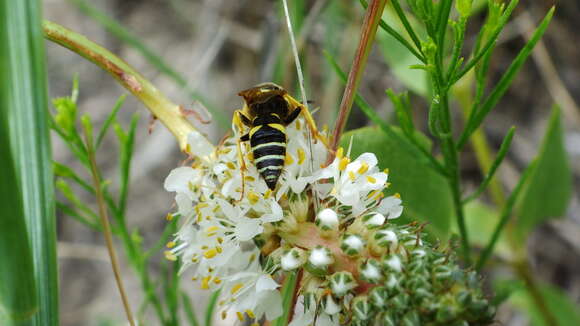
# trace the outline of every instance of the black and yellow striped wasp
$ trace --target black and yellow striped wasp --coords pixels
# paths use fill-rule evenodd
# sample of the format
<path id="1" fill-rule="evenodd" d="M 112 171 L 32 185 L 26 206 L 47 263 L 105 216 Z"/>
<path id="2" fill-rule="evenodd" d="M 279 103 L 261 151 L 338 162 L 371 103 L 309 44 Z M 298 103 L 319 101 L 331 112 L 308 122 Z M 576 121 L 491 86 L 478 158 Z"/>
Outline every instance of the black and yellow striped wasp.
<path id="1" fill-rule="evenodd" d="M 295 99 L 283 88 L 273 83 L 264 83 L 243 91 L 238 94 L 244 98 L 245 103 L 242 110 L 237 110 L 234 115 L 234 124 L 242 131 L 244 126 L 250 128 L 248 132 L 241 136 L 240 141 L 250 141 L 251 149 L 254 163 L 259 173 L 266 183 L 269 189 L 274 190 L 284 167 L 286 152 L 287 136 L 285 127 L 291 123 L 302 113 L 314 137 L 327 145 L 327 140 L 318 133 L 315 122 L 305 105 Z M 246 168 L 241 158 L 242 171 Z M 241 147 L 237 151 L 241 154 Z"/>

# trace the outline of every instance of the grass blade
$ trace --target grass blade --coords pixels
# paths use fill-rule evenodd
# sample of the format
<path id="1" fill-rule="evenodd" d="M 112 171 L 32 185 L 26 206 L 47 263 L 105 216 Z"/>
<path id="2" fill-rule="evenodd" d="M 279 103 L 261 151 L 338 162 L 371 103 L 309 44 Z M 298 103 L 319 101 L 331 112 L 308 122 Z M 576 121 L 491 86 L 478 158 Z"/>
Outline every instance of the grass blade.
<path id="1" fill-rule="evenodd" d="M 286 275 L 286 279 L 283 287 L 281 291 L 282 299 L 283 314 L 279 318 L 274 321 L 273 326 L 284 326 L 288 324 L 290 316 L 292 312 L 290 310 L 294 307 L 292 301 L 294 297 L 297 278 L 297 274 L 294 272 L 288 272 Z"/>
<path id="2" fill-rule="evenodd" d="M 213 321 L 213 316 L 216 305 L 219 298 L 220 293 L 219 289 L 213 293 L 212 294 L 209 301 L 205 312 L 204 325 L 207 326 L 211 326 Z"/>
<path id="3" fill-rule="evenodd" d="M 481 124 L 489 112 L 494 108 L 511 84 L 514 78 L 532 51 L 534 47 L 543 35 L 547 28 L 554 14 L 554 8 L 553 6 L 544 18 L 539 26 L 534 32 L 530 39 L 519 53 L 507 70 L 503 75 L 498 83 L 491 92 L 480 108 L 479 108 L 473 112 L 473 121 L 467 125 L 458 142 L 457 147 L 459 150 L 463 147 L 471 135 Z"/>
<path id="4" fill-rule="evenodd" d="M 0 19 L 0 30 L 3 35 L 1 48 L 3 68 L 0 70 L 1 78 L 9 83 L 2 88 L 8 103 L 2 103 L 2 113 L 9 117 L 9 129 L 2 128 L 4 132 L 10 132 L 13 157 L 23 205 L 23 214 L 11 216 L 13 218 L 22 217 L 26 225 L 32 253 L 33 271 L 37 286 L 36 294 L 29 292 L 32 288 L 17 289 L 22 301 L 37 297 L 38 309 L 28 324 L 47 326 L 58 325 L 58 284 L 52 165 L 48 120 L 46 75 L 44 45 L 41 28 L 41 3 L 36 0 L 21 0 L 19 1 L 3 1 L 0 5 L 2 12 Z M 27 269 L 20 272 L 26 275 Z M 22 238 L 15 242 L 20 242 L 27 237 Z M 8 206 L 2 204 L 3 210 Z M 6 283 L 3 278 L 0 283 Z"/>
<path id="5" fill-rule="evenodd" d="M 463 204 L 464 204 L 478 197 L 486 188 L 491 181 L 497 169 L 502 162 L 506 155 L 511 145 L 512 140 L 515 132 L 515 128 L 516 127 L 512 126 L 503 140 L 497 155 L 484 179 L 474 193 L 469 196 L 463 200 Z"/>
<path id="6" fill-rule="evenodd" d="M 413 29 L 404 12 L 400 5 L 399 1 L 397 0 L 392 0 L 391 2 L 395 10 L 405 29 L 413 41 L 415 45 L 418 49 L 422 49 L 420 40 Z"/>

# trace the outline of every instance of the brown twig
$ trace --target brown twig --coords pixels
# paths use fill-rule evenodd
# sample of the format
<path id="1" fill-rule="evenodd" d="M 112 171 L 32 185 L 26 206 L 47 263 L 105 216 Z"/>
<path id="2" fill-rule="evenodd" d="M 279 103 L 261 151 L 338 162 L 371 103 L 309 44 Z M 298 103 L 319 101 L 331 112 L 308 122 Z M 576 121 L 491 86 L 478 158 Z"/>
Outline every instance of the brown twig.
<path id="1" fill-rule="evenodd" d="M 134 326 L 134 319 L 124 287 L 121 276 L 115 249 L 114 250 L 111 228 L 109 222 L 107 210 L 105 205 L 105 201 L 101 186 L 101 183 L 96 163 L 93 144 L 92 133 L 85 128 L 84 131 L 88 157 L 90 165 L 92 177 L 94 185 L 96 198 L 98 204 L 99 214 L 103 228 L 103 232 L 112 268 L 117 285 L 123 304 L 126 315 L 130 325 Z"/>
<path id="2" fill-rule="evenodd" d="M 351 109 L 354 101 L 355 95 L 367 61 L 385 5 L 387 0 L 373 0 L 369 5 L 366 12 L 363 23 L 359 42 L 347 81 L 340 106 L 338 118 L 336 122 L 331 145 L 331 149 L 336 150 L 347 121 Z M 333 157 L 329 157 L 329 161 L 332 160 Z"/>

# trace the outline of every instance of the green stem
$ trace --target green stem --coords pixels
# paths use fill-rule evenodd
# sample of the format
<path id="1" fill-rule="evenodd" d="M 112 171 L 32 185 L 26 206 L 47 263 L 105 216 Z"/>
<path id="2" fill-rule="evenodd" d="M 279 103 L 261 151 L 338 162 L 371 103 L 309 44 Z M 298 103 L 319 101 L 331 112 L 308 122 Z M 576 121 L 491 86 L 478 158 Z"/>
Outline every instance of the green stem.
<path id="1" fill-rule="evenodd" d="M 45 38 L 63 46 L 82 56 L 111 74 L 118 82 L 135 96 L 149 109 L 151 113 L 165 125 L 178 141 L 182 151 L 187 150 L 187 137 L 189 133 L 197 131 L 189 121 L 188 121 L 181 106 L 172 102 L 151 83 L 133 68 L 125 62 L 106 49 L 89 40 L 84 36 L 70 30 L 53 22 L 44 21 L 43 28 Z"/>

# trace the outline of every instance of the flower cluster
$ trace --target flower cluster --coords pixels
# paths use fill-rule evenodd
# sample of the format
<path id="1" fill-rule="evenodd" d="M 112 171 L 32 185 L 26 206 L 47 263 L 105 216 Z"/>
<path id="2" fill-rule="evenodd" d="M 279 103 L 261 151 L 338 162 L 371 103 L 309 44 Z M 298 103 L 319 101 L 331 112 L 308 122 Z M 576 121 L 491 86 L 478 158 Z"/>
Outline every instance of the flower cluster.
<path id="1" fill-rule="evenodd" d="M 329 152 L 321 141 L 311 141 L 310 132 L 301 118 L 285 130 L 288 138 L 284 172 L 275 191 L 269 190 L 253 164 L 249 145 L 238 143 L 239 136 L 236 132 L 215 148 L 197 132 L 190 135 L 189 150 L 197 156 L 193 165 L 175 168 L 165 180 L 165 189 L 176 193 L 177 211 L 169 216 L 180 216 L 181 227 L 165 254 L 168 259 L 181 261 L 182 271 L 189 270 L 202 289 L 221 290 L 219 305 L 223 318 L 232 312 L 242 321 L 248 318 L 256 323 L 263 318 L 273 320 L 282 314 L 281 284 L 288 273 L 298 273 L 298 302 L 292 325 L 384 324 L 389 325 L 410 324 L 449 325 L 490 319 L 492 315 L 477 288 L 473 275 L 462 272 L 449 257 L 431 248 L 421 240 L 419 225 L 397 226 L 388 221 L 400 216 L 403 209 L 400 195 L 385 197 L 384 191 L 388 186 L 388 171 L 381 171 L 374 153 L 364 153 L 354 160 L 341 148 L 336 151 L 334 160 L 329 165 L 325 164 Z"/>

